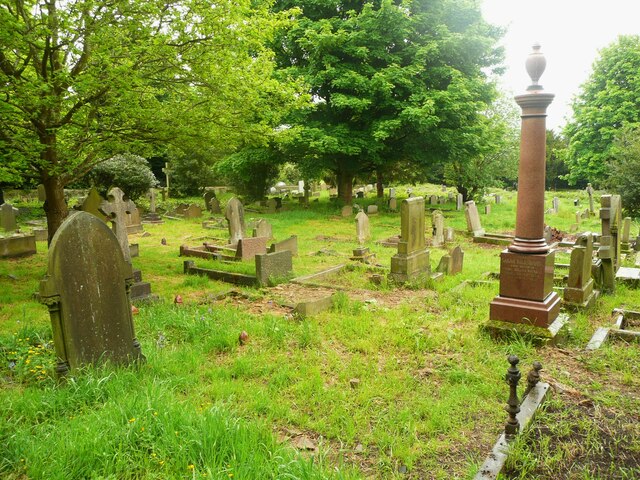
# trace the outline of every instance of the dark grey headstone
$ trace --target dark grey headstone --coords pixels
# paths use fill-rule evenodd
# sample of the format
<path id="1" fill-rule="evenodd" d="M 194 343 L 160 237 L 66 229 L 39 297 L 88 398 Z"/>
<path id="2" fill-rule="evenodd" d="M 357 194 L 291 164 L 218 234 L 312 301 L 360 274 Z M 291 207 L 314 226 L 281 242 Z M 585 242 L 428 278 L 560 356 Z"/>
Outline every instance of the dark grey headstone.
<path id="1" fill-rule="evenodd" d="M 47 277 L 40 284 L 40 298 L 49 308 L 53 330 L 53 336 L 58 362 L 56 369 L 59 374 L 64 374 L 69 370 L 85 364 L 92 364 L 104 361 L 123 363 L 144 359 L 138 342 L 135 337 L 128 288 L 132 280 L 132 266 L 126 262 L 118 240 L 106 224 L 94 216 L 84 212 L 77 212 L 70 215 L 55 233 L 50 246 Z"/>

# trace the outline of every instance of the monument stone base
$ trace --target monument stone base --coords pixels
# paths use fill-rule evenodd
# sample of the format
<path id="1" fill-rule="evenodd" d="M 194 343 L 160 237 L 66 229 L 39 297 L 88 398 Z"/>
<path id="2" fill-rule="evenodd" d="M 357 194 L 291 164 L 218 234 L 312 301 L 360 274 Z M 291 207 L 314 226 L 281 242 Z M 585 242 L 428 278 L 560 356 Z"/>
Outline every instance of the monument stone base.
<path id="1" fill-rule="evenodd" d="M 537 345 L 561 345 L 566 339 L 568 331 L 567 324 L 569 319 L 569 315 L 562 313 L 547 327 L 541 327 L 497 320 L 490 320 L 485 324 L 481 326 L 481 329 L 488 333 L 492 338 L 501 339 L 526 338 Z"/>
<path id="2" fill-rule="evenodd" d="M 430 275 L 429 250 L 424 250 L 408 254 L 396 254 L 391 259 L 391 270 L 390 277 L 395 281 L 401 283 L 407 282 L 420 276 L 428 277 Z"/>
<path id="3" fill-rule="evenodd" d="M 567 309 L 574 311 L 582 310 L 590 308 L 594 305 L 598 295 L 598 291 L 594 290 L 594 284 L 593 279 L 589 279 L 589 281 L 584 288 L 565 287 L 564 291 L 563 306 Z"/>

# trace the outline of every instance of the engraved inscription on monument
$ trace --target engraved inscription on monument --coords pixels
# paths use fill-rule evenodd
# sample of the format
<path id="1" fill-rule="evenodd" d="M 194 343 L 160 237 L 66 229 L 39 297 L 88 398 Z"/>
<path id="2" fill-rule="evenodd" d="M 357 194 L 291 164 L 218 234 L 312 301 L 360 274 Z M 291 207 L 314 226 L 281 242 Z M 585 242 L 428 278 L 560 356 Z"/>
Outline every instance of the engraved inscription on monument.
<path id="1" fill-rule="evenodd" d="M 501 263 L 500 274 L 501 278 L 509 278 L 509 282 L 501 282 L 500 287 L 500 296 L 541 301 L 545 299 L 552 289 L 553 277 L 553 254 L 549 256 L 542 255 L 520 254 L 508 254 L 504 251 L 501 255 Z M 544 277 L 544 283 L 538 280 Z"/>

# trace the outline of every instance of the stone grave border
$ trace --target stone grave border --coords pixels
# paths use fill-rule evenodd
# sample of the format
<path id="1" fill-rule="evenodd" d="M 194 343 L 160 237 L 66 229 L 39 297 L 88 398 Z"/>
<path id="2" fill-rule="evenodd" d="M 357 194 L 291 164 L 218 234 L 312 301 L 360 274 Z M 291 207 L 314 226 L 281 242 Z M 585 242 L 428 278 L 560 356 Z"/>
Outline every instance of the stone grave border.
<path id="1" fill-rule="evenodd" d="M 633 341 L 640 342 L 640 331 L 628 329 L 630 320 L 636 320 L 640 329 L 640 312 L 621 309 L 614 309 L 612 313 L 615 317 L 612 327 L 600 327 L 596 330 L 585 349 L 587 351 L 594 351 L 601 347 L 604 342 L 610 338 L 620 338 L 629 342 Z"/>

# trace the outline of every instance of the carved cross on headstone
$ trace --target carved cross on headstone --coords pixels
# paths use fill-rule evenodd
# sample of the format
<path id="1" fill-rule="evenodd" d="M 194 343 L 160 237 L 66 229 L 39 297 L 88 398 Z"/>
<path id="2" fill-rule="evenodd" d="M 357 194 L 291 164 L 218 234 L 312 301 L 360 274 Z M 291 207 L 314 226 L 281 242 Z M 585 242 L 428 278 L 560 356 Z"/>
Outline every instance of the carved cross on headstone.
<path id="1" fill-rule="evenodd" d="M 108 218 L 112 223 L 112 229 L 122 249 L 126 263 L 131 264 L 131 260 L 126 223 L 127 215 L 136 209 L 134 202 L 127 198 L 122 190 L 117 187 L 113 187 L 108 193 L 107 200 L 102 203 L 100 209 Z"/>

